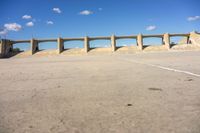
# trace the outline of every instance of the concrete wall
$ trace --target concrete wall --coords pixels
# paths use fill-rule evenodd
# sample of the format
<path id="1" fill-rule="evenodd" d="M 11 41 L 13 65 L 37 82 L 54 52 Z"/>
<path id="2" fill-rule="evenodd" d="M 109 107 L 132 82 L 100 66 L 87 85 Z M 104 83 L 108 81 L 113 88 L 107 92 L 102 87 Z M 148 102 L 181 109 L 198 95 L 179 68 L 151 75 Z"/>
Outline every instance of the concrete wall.
<path id="1" fill-rule="evenodd" d="M 191 32 L 190 35 L 190 39 L 188 40 L 190 40 L 192 44 L 196 45 L 200 45 L 200 34 L 196 32 Z"/>

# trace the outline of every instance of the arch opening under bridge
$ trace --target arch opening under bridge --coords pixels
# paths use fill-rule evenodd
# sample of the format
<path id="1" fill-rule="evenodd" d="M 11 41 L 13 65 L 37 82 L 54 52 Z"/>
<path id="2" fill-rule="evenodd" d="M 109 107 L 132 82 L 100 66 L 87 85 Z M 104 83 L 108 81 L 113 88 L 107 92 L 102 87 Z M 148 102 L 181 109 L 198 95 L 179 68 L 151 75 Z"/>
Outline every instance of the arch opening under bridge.
<path id="1" fill-rule="evenodd" d="M 10 50 L 9 52 L 11 53 L 11 55 L 19 54 L 18 53 L 31 51 L 31 45 L 30 40 L 20 40 L 16 41 L 10 41 L 10 47 L 11 45 Z"/>
<path id="2" fill-rule="evenodd" d="M 84 48 L 84 41 L 82 40 L 67 40 L 69 41 L 64 41 L 64 50 L 73 49 L 77 49 Z"/>
<path id="3" fill-rule="evenodd" d="M 173 45 L 184 44 L 189 44 L 190 42 L 189 43 L 189 38 L 185 36 L 173 36 L 171 37 L 170 38 L 170 43 L 173 47 Z"/>
<path id="4" fill-rule="evenodd" d="M 143 40 L 143 47 L 146 48 L 144 47 L 155 46 L 160 46 L 164 45 L 163 38 L 163 36 L 151 36 L 145 37 L 144 35 Z"/>
<path id="5" fill-rule="evenodd" d="M 55 41 L 41 41 L 43 42 L 38 42 L 38 51 L 43 51 L 56 50 L 57 48 L 57 41 L 53 42 Z"/>
<path id="6" fill-rule="evenodd" d="M 117 48 L 124 47 L 129 46 L 127 47 L 133 46 L 137 46 L 137 39 L 135 38 L 119 38 L 117 39 L 116 40 L 116 46 Z"/>
<path id="7" fill-rule="evenodd" d="M 26 52 L 31 50 L 31 44 L 29 43 L 14 43 L 13 46 L 13 52 Z"/>
<path id="8" fill-rule="evenodd" d="M 171 34 L 169 35 L 170 37 L 170 47 L 172 47 L 176 45 L 190 44 L 191 43 L 190 40 L 190 34 Z"/>
<path id="9" fill-rule="evenodd" d="M 109 39 L 105 38 L 106 39 L 90 39 L 89 44 L 90 49 L 101 48 L 110 48 L 111 46 L 111 41 L 109 37 Z"/>

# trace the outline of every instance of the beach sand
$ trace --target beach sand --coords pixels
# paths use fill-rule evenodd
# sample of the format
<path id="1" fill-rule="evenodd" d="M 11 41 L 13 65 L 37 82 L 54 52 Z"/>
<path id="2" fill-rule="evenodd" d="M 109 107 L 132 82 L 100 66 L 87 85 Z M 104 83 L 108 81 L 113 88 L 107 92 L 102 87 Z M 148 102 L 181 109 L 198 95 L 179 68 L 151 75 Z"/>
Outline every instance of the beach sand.
<path id="1" fill-rule="evenodd" d="M 67 56 L 61 55 L 55 56 L 37 57 L 33 56 L 21 58 L 0 59 L 0 133 L 200 133 L 200 52 L 196 51 L 178 52 L 161 52 L 149 53 L 127 54 L 92 55 L 76 56 Z"/>

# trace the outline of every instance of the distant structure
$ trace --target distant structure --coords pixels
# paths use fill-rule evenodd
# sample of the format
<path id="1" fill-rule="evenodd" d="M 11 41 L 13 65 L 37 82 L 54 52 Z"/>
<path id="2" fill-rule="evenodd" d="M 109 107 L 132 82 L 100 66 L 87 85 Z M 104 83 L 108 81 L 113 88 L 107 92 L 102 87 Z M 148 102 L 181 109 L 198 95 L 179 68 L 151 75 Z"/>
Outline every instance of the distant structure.
<path id="1" fill-rule="evenodd" d="M 150 38 L 154 37 L 158 38 L 162 38 L 163 46 L 164 48 L 168 50 L 170 49 L 172 44 L 170 44 L 170 37 L 175 37 L 177 36 L 186 37 L 187 44 L 189 44 L 200 45 L 200 34 L 196 32 L 190 32 L 192 33 L 184 34 L 168 34 L 170 33 L 151 35 L 141 35 L 143 34 L 128 36 L 117 36 L 113 35 L 108 37 L 90 37 L 74 38 L 60 38 L 60 37 L 56 39 L 37 39 L 33 38 L 30 40 L 17 40 L 1 39 L 0 42 L 0 57 L 5 57 L 9 56 L 9 54 L 13 52 L 13 45 L 17 43 L 29 43 L 31 44 L 30 55 L 32 55 L 39 51 L 39 43 L 46 42 L 57 42 L 57 54 L 59 54 L 63 52 L 64 50 L 64 42 L 67 41 L 84 41 L 84 52 L 87 53 L 90 51 L 90 41 L 95 40 L 111 40 L 111 45 L 110 49 L 113 53 L 114 52 L 117 50 L 116 44 L 116 40 L 121 39 L 136 39 L 137 43 L 137 46 L 136 46 L 138 50 L 142 51 L 144 47 L 143 43 L 143 39 L 146 38 Z"/>

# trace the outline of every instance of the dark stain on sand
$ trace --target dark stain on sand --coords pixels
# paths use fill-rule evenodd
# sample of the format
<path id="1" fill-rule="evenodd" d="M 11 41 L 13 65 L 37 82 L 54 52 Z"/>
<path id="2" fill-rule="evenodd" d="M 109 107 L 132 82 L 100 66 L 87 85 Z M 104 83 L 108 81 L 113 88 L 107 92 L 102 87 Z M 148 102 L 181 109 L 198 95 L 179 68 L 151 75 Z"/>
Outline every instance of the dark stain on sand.
<path id="1" fill-rule="evenodd" d="M 152 87 L 147 89 L 150 89 L 148 90 L 155 91 L 162 91 L 162 89 L 160 88 L 156 88 Z"/>
<path id="2" fill-rule="evenodd" d="M 127 106 L 132 106 L 132 104 L 127 104 Z"/>
<path id="3" fill-rule="evenodd" d="M 191 79 L 187 79 L 187 81 L 193 81 L 193 79 L 189 78 Z"/>

